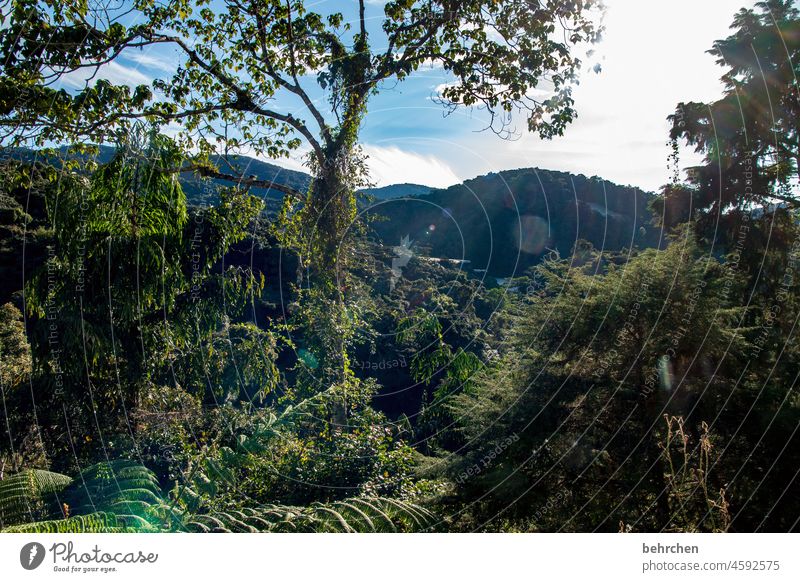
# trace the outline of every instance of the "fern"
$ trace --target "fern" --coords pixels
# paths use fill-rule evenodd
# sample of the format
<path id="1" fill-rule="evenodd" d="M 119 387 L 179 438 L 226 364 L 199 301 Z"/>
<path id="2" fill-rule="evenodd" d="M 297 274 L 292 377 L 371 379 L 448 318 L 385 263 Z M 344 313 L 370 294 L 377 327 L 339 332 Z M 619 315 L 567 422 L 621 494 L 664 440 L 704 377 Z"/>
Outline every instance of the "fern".
<path id="1" fill-rule="evenodd" d="M 0 483 L 0 514 L 3 518 L 4 531 L 70 533 L 126 532 L 143 531 L 149 532 L 182 529 L 180 515 L 176 515 L 164 500 L 156 476 L 148 469 L 132 461 L 118 460 L 94 465 L 86 469 L 74 480 L 62 475 L 45 471 L 26 471 Z M 73 516 L 66 519 L 53 519 L 55 512 L 46 513 L 45 496 L 55 492 L 62 492 L 63 509 Z"/>
<path id="2" fill-rule="evenodd" d="M 319 503 L 306 507 L 267 505 L 239 510 L 223 511 L 197 516 L 187 524 L 187 530 L 199 532 L 326 532 L 359 533 L 413 531 L 428 531 L 433 529 L 438 520 L 435 515 L 420 506 L 407 502 L 386 498 L 356 498 L 327 504 Z"/>
<path id="3" fill-rule="evenodd" d="M 1 533 L 120 533 L 140 531 L 138 527 L 129 527 L 125 522 L 112 513 L 98 512 L 90 514 L 78 516 L 66 519 L 35 522 L 14 526 L 4 529 Z"/>
<path id="4" fill-rule="evenodd" d="M 64 492 L 65 499 L 72 512 L 78 514 L 89 514 L 97 512 L 111 512 L 131 527 L 138 530 L 173 529 L 180 519 L 172 510 L 163 496 L 155 474 L 144 466 L 129 460 L 115 460 L 94 465 L 84 470 L 69 489 Z"/>
<path id="5" fill-rule="evenodd" d="M 302 506 L 267 505 L 195 515 L 179 513 L 169 505 L 162 494 L 156 477 L 149 469 L 132 461 L 120 460 L 97 464 L 86 469 L 74 480 L 62 475 L 45 471 L 26 471 L 0 482 L 0 507 L 4 521 L 4 532 L 47 533 L 90 533 L 180 531 L 210 532 L 368 532 L 431 531 L 437 523 L 436 516 L 419 505 L 389 498 L 368 497 Z M 66 508 L 73 517 L 36 521 L 49 516 L 41 512 L 46 496 L 62 491 Z"/>
<path id="6" fill-rule="evenodd" d="M 59 493 L 73 481 L 70 477 L 57 473 L 44 470 L 33 469 L 18 473 L 0 482 L 0 528 L 6 527 L 40 518 L 46 512 L 48 503 L 52 497 Z"/>

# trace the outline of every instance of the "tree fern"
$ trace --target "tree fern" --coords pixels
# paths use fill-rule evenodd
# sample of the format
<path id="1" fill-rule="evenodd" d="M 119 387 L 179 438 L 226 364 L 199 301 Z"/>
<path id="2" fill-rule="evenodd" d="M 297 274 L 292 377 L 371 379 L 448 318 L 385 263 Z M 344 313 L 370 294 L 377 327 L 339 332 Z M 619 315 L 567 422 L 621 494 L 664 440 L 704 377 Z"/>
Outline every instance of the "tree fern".
<path id="1" fill-rule="evenodd" d="M 437 522 L 436 516 L 419 505 L 389 498 L 368 497 L 302 506 L 267 505 L 230 509 L 203 514 L 181 513 L 170 505 L 164 497 L 154 474 L 147 468 L 133 461 L 119 460 L 97 464 L 86 469 L 75 479 L 45 471 L 26 471 L 0 482 L 0 504 L 6 532 L 46 533 L 179 531 L 210 532 L 373 532 L 431 531 Z M 53 519 L 55 511 L 48 515 L 42 511 L 45 497 L 57 492 L 62 492 L 63 509 L 72 516 L 66 519 Z"/>
<path id="2" fill-rule="evenodd" d="M 7 527 L 27 521 L 31 521 L 42 517 L 46 512 L 48 502 L 72 482 L 70 477 L 60 474 L 44 470 L 33 469 L 18 473 L 0 482 L 0 528 Z"/>
<path id="3" fill-rule="evenodd" d="M 220 511 L 204 515 L 195 516 L 187 525 L 188 531 L 205 532 L 326 532 L 359 533 L 413 531 L 431 531 L 437 523 L 436 516 L 420 506 L 407 502 L 386 498 L 358 498 L 324 504 L 318 503 L 307 507 L 272 505 L 267 505 L 239 510 Z"/>
<path id="4" fill-rule="evenodd" d="M 141 531 L 141 527 L 132 527 L 112 513 L 99 512 L 91 514 L 78 516 L 66 519 L 42 521 L 18 525 L 4 529 L 1 533 L 119 533 Z"/>
<path id="5" fill-rule="evenodd" d="M 88 514 L 100 511 L 111 512 L 135 529 L 154 529 L 172 528 L 174 523 L 180 520 L 169 507 L 162 493 L 155 474 L 150 470 L 134 461 L 126 460 L 115 460 L 94 465 L 84 470 L 69 489 L 64 492 L 65 499 L 72 512 L 78 514 Z"/>
<path id="6" fill-rule="evenodd" d="M 181 529 L 181 517 L 171 509 L 162 494 L 156 477 L 149 469 L 130 460 L 117 460 L 97 464 L 87 468 L 74 480 L 66 476 L 45 471 L 26 471 L 0 482 L 0 514 L 4 531 L 37 532 L 67 532 L 166 531 Z M 59 500 L 64 504 L 56 511 L 45 503 L 47 497 L 56 492 L 62 493 Z M 66 514 L 72 516 L 66 519 L 53 519 Z"/>

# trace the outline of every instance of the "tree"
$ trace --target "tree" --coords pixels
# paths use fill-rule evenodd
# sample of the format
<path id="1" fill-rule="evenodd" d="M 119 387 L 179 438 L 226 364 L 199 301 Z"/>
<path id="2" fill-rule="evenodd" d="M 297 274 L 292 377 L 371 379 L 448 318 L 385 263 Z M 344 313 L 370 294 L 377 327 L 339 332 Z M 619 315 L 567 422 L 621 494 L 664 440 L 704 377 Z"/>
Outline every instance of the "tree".
<path id="1" fill-rule="evenodd" d="M 228 0 L 214 5 L 207 0 L 138 0 L 115 9 L 72 0 L 16 0 L 4 11 L 0 47 L 5 76 L 0 81 L 0 119 L 9 143 L 87 140 L 99 142 L 126 131 L 132 120 L 143 117 L 157 124 L 178 123 L 183 146 L 197 153 L 182 169 L 255 186 L 260 182 L 211 167 L 207 156 L 218 148 L 223 155 L 245 150 L 278 158 L 305 144 L 314 179 L 308 194 L 266 183 L 303 207 L 293 214 L 299 226 L 290 230 L 320 284 L 325 286 L 341 312 L 349 254 L 348 233 L 356 214 L 354 191 L 368 179 L 357 139 L 369 98 L 388 82 L 402 81 L 426 63 L 440 64 L 454 79 L 441 96 L 449 107 L 483 107 L 490 116 L 489 128 L 507 137 L 512 131 L 512 113 L 524 113 L 528 129 L 546 137 L 560 134 L 575 115 L 571 93 L 582 61 L 573 54 L 581 45 L 597 40 L 600 31 L 592 19 L 597 0 L 478 1 L 400 0 L 385 3 L 379 29 L 372 29 L 366 1 L 354 2 L 352 24 L 341 11 L 323 14 L 308 10 L 301 0 Z M 105 80 L 105 66 L 138 49 L 158 45 L 173 48 L 178 58 L 173 72 L 134 88 Z M 84 89 L 71 93 L 58 87 L 59 79 L 80 73 L 90 77 Z M 297 99 L 304 112 L 303 118 L 278 104 L 287 97 Z M 327 97 L 327 103 L 313 99 L 310 84 Z"/>
<path id="2" fill-rule="evenodd" d="M 236 319 L 260 285 L 248 270 L 225 266 L 221 260 L 231 245 L 245 237 L 249 224 L 262 208 L 261 201 L 239 190 L 223 191 L 218 207 L 189 210 L 177 176 L 168 170 L 181 162 L 182 154 L 171 139 L 138 128 L 117 144 L 115 157 L 103 166 L 81 159 L 75 167 L 51 168 L 51 179 L 43 188 L 47 218 L 47 259 L 26 282 L 25 294 L 34 376 L 31 393 L 36 396 L 38 420 L 45 432 L 53 431 L 52 444 L 67 447 L 70 432 L 87 437 L 81 446 L 91 450 L 99 435 L 133 436 L 129 412 L 144 409 L 155 399 L 163 408 L 171 386 L 202 400 L 248 402 L 272 390 L 277 380 L 274 340 L 268 332 Z"/>
<path id="3" fill-rule="evenodd" d="M 10 302 L 0 306 L 0 357 L 0 385 L 1 389 L 13 388 L 31 372 L 31 362 L 30 347 L 27 340 L 22 315 Z"/>
<path id="4" fill-rule="evenodd" d="M 764 205 L 779 203 L 794 207 L 800 206 L 796 188 L 800 158 L 798 124 L 800 113 L 800 88 L 797 77 L 800 60 L 800 13 L 791 0 L 768 0 L 756 3 L 756 9 L 741 9 L 732 23 L 733 35 L 715 42 L 709 53 L 716 57 L 718 64 L 726 69 L 721 79 L 725 87 L 724 97 L 711 103 L 681 102 L 670 119 L 672 126 L 670 135 L 676 148 L 680 138 L 705 156 L 703 165 L 690 169 L 689 189 L 669 188 L 665 191 L 667 207 L 691 204 L 692 209 L 714 221 L 727 212 L 755 204 Z M 738 226 L 735 213 L 730 216 Z"/>
<path id="5" fill-rule="evenodd" d="M 797 488 L 795 474 L 799 410 L 793 397 L 798 378 L 797 324 L 799 315 L 796 271 L 800 246 L 800 200 L 798 196 L 800 88 L 797 78 L 800 49 L 800 12 L 796 3 L 785 0 L 759 1 L 753 9 L 741 9 L 732 21 L 732 35 L 715 42 L 710 52 L 724 70 L 725 95 L 711 103 L 680 103 L 671 119 L 675 160 L 678 140 L 682 138 L 704 155 L 703 165 L 690 169 L 688 182 L 667 185 L 658 207 L 666 226 L 695 217 L 700 242 L 711 252 L 726 254 L 726 270 L 744 277 L 744 286 L 730 289 L 734 303 L 747 308 L 740 327 L 747 329 L 751 348 L 740 356 L 744 374 L 731 391 L 719 425 L 743 427 L 732 434 L 727 457 L 737 457 L 729 486 L 735 510 L 732 515 L 734 525 L 750 531 L 760 528 L 784 530 L 795 528 Z M 785 492 L 775 500 L 774 491 Z"/>
<path id="6" fill-rule="evenodd" d="M 614 530 L 619 522 L 649 531 L 667 526 L 674 512 L 672 492 L 662 457 L 663 415 L 681 416 L 693 427 L 720 415 L 720 406 L 744 368 L 748 346 L 741 323 L 746 310 L 736 304 L 743 281 L 740 273 L 727 273 L 723 264 L 701 252 L 689 227 L 664 250 L 648 249 L 633 256 L 622 267 L 600 259 L 576 269 L 569 261 L 548 260 L 536 269 L 546 284 L 536 294 L 513 307 L 516 312 L 505 354 L 473 378 L 474 388 L 452 397 L 450 409 L 459 422 L 467 444 L 457 452 L 464 457 L 453 473 L 460 474 L 492 450 L 499 453 L 476 477 L 462 480 L 460 494 L 466 501 L 460 512 L 480 519 L 467 527 L 487 527 L 501 516 L 539 530 Z M 705 499 L 693 494 L 698 483 L 687 479 L 683 483 L 685 500 Z M 558 510 L 544 511 L 558 491 L 570 493 L 558 499 Z M 716 479 L 709 487 L 720 487 Z"/>

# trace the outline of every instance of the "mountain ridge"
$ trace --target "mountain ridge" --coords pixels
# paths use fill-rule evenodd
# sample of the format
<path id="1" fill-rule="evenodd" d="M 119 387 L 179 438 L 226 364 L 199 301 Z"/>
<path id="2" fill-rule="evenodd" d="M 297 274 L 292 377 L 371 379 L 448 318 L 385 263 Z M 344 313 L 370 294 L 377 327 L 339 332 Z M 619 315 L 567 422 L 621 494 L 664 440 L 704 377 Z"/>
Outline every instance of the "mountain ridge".
<path id="1" fill-rule="evenodd" d="M 390 200 L 372 205 L 380 219 L 371 223 L 376 235 L 384 244 L 397 245 L 406 238 L 415 241 L 420 251 L 441 258 L 468 261 L 472 269 L 483 270 L 500 278 L 517 275 L 539 262 L 546 254 L 554 251 L 563 256 L 569 256 L 582 240 L 597 249 L 616 252 L 636 246 L 642 248 L 656 246 L 659 239 L 649 207 L 654 195 L 639 188 L 618 185 L 601 178 L 537 168 L 524 168 L 489 173 L 453 186 L 409 199 Z"/>
<path id="2" fill-rule="evenodd" d="M 655 195 L 636 187 L 619 185 L 599 177 L 533 167 L 489 172 L 444 189 L 408 183 L 364 190 L 373 200 L 364 204 L 371 231 L 381 244 L 393 247 L 406 238 L 416 245 L 416 253 L 444 259 L 467 261 L 473 270 L 483 270 L 497 277 L 514 276 L 537 264 L 550 251 L 567 257 L 582 239 L 597 249 L 619 251 L 632 247 L 649 247 L 659 245 L 649 206 Z M 226 170 L 306 191 L 312 179 L 308 174 L 246 156 L 212 160 Z M 189 203 L 193 205 L 208 205 L 217 202 L 216 190 L 195 175 L 182 175 L 180 179 Z M 275 190 L 252 188 L 251 192 L 266 199 L 268 213 L 276 210 L 283 195 Z M 115 151 L 111 147 L 101 146 L 97 161 L 108 161 Z M 37 153 L 32 150 L 18 150 L 29 159 Z M 220 186 L 226 182 L 211 180 Z"/>

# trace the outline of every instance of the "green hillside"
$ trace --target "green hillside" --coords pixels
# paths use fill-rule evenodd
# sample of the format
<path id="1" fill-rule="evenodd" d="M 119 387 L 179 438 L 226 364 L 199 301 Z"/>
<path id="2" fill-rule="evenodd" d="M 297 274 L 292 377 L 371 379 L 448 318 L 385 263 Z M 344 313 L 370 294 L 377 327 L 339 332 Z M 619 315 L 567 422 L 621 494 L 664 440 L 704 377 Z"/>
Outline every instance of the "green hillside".
<path id="1" fill-rule="evenodd" d="M 569 256 L 579 238 L 589 241 L 595 248 L 614 252 L 634 246 L 647 247 L 657 245 L 659 233 L 650 226 L 651 214 L 648 207 L 652 195 L 637 188 L 622 186 L 598 178 L 533 168 L 487 174 L 446 189 L 433 191 L 414 200 L 402 200 L 375 203 L 372 211 L 383 218 L 373 222 L 373 228 L 384 243 L 395 245 L 406 235 L 420 246 L 428 247 L 431 256 L 470 260 L 470 269 L 485 270 L 498 277 L 510 276 L 538 263 L 541 257 L 552 250 L 557 250 L 562 257 Z"/>

